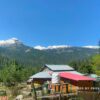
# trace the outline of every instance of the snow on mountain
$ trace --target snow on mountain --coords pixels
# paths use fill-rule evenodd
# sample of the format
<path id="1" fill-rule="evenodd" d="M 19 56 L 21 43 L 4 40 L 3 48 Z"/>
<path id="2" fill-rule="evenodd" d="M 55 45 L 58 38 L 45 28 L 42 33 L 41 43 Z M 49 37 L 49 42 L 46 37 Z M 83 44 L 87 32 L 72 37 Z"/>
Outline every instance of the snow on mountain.
<path id="1" fill-rule="evenodd" d="M 35 46 L 34 49 L 43 50 L 49 49 L 53 49 L 64 48 L 68 48 L 72 46 L 64 45 L 58 45 L 48 46 L 46 47 L 38 45 L 39 46 Z"/>
<path id="2" fill-rule="evenodd" d="M 33 48 L 38 50 L 42 50 L 53 49 L 65 48 L 69 48 L 73 46 L 65 45 L 59 45 L 47 46 L 48 47 L 38 45 L 36 46 L 33 47 Z M 10 38 L 12 39 L 4 40 L 0 40 L 0 46 L 7 46 L 15 44 L 24 44 L 16 38 Z M 98 49 L 100 47 L 98 46 L 89 45 L 87 46 L 82 46 L 82 48 L 87 48 L 94 49 Z M 26 52 L 28 52 L 27 50 Z"/>
<path id="3" fill-rule="evenodd" d="M 38 45 L 39 46 L 35 46 L 34 49 L 43 50 L 48 49 L 46 47 Z"/>
<path id="4" fill-rule="evenodd" d="M 32 50 L 28 49 L 24 51 L 27 53 L 31 51 Z"/>
<path id="5" fill-rule="evenodd" d="M 87 48 L 94 49 L 99 49 L 99 46 L 95 46 L 90 45 L 86 46 L 83 46 L 83 48 Z"/>
<path id="6" fill-rule="evenodd" d="M 65 45 L 56 45 L 54 46 L 48 46 L 47 49 L 52 49 L 63 48 L 67 48 L 71 46 Z"/>
<path id="7" fill-rule="evenodd" d="M 18 43 L 22 43 L 16 38 L 10 38 L 12 39 L 4 40 L 0 40 L 0 46 L 6 46 Z"/>
<path id="8" fill-rule="evenodd" d="M 43 50 L 52 49 L 65 48 L 69 48 L 73 46 L 65 45 L 58 45 L 48 46 L 46 47 L 38 45 L 39 46 L 35 46 L 34 49 Z M 89 45 L 87 46 L 82 46 L 82 48 L 97 49 L 99 48 L 99 46 L 95 46 Z"/>

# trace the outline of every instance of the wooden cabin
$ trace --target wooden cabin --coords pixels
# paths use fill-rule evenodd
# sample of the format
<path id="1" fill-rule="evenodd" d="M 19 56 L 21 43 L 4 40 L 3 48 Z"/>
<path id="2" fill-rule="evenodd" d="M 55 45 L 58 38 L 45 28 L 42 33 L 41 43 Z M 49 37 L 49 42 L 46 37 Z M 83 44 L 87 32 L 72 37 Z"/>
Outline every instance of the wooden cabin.
<path id="1" fill-rule="evenodd" d="M 48 81 L 49 81 L 48 87 L 50 87 L 51 91 L 66 93 L 71 92 L 76 92 L 77 90 L 77 88 L 81 88 L 81 87 L 83 88 L 88 87 L 92 87 L 93 85 L 93 83 L 94 79 L 89 77 L 83 76 L 84 75 L 74 70 L 75 69 L 67 65 L 47 65 L 47 64 L 40 70 L 42 71 L 30 77 L 32 80 L 33 78 L 33 83 L 37 84 L 41 84 L 41 85 Z M 60 78 L 60 82 L 55 84 L 52 83 L 52 73 L 58 73 Z"/>
<path id="2" fill-rule="evenodd" d="M 68 90 L 66 90 L 70 92 L 70 90 L 74 92 L 75 92 L 77 88 L 85 88 L 83 89 L 87 88 L 88 91 L 92 86 L 93 88 L 93 81 L 95 81 L 95 79 L 93 78 L 88 77 L 81 75 L 71 73 L 67 72 L 61 72 L 59 75 L 61 79 L 62 83 L 66 83 L 67 81 L 68 85 L 67 88 L 68 86 Z"/>

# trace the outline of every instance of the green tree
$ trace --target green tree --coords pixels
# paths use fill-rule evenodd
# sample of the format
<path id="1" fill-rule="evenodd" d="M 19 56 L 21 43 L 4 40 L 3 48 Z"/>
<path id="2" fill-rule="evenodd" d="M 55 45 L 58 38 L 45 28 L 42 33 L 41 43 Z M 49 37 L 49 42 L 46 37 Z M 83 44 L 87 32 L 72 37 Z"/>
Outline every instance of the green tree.
<path id="1" fill-rule="evenodd" d="M 100 75 L 100 54 L 96 54 L 98 55 L 94 55 L 91 60 L 92 62 L 93 69 L 97 75 Z"/>

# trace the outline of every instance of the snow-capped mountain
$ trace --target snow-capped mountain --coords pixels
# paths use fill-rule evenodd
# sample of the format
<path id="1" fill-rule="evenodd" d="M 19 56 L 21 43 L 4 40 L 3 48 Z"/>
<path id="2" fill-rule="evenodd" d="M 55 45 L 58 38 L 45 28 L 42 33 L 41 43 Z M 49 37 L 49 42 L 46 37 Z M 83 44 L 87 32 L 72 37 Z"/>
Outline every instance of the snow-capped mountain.
<path id="1" fill-rule="evenodd" d="M 48 46 L 46 47 L 38 45 L 39 46 L 35 46 L 34 49 L 42 50 L 53 49 L 66 48 L 70 48 L 72 46 L 66 45 L 58 45 Z"/>
<path id="2" fill-rule="evenodd" d="M 61 49 L 66 48 L 70 48 L 74 46 L 66 45 L 53 45 L 45 47 L 46 46 L 36 45 L 38 46 L 34 46 L 33 48 L 39 50 L 43 50 L 52 49 L 56 49 L 63 48 Z M 4 40 L 0 40 L 0 46 L 8 46 L 16 44 L 23 44 L 21 41 L 16 38 L 12 38 L 10 39 Z M 82 48 L 96 49 L 100 48 L 98 47 L 100 46 L 87 45 L 89 46 L 82 46 Z"/>
<path id="3" fill-rule="evenodd" d="M 10 38 L 12 39 L 4 40 L 0 40 L 0 46 L 9 46 L 15 44 L 19 44 L 23 43 L 16 38 Z"/>
<path id="4" fill-rule="evenodd" d="M 99 49 L 100 47 L 99 46 L 95 46 L 89 45 L 87 46 L 83 46 L 83 48 L 87 48 L 94 49 Z"/>
<path id="5" fill-rule="evenodd" d="M 34 49 L 41 50 L 54 49 L 56 49 L 63 48 L 61 49 L 66 48 L 71 48 L 73 46 L 65 45 L 59 45 L 47 46 L 48 47 L 37 45 L 39 46 L 35 46 Z M 95 49 L 99 49 L 99 46 L 94 46 L 90 45 L 88 46 L 82 46 L 82 48 Z"/>

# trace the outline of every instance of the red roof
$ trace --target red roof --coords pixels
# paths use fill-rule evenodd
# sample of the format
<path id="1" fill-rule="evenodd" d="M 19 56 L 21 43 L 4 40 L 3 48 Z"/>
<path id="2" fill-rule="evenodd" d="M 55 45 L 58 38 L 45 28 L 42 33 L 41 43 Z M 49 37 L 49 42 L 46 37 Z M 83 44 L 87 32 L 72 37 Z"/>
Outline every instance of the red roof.
<path id="1" fill-rule="evenodd" d="M 73 80 L 78 81 L 84 81 L 85 80 L 90 81 L 91 80 L 92 81 L 96 79 L 94 78 L 92 78 L 85 76 L 80 75 L 67 72 L 62 72 L 58 75 L 60 75 L 60 77 Z"/>

